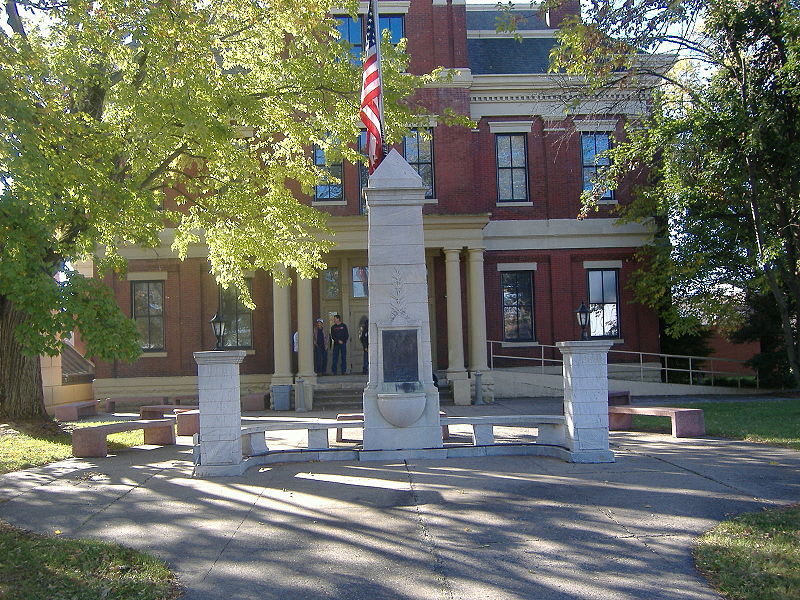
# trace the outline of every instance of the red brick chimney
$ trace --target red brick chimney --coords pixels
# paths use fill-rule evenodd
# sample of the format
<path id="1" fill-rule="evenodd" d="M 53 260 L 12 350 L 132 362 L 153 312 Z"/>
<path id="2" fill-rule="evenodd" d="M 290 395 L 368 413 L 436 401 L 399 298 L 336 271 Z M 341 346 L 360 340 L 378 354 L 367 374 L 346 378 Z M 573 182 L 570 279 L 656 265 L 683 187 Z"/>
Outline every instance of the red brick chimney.
<path id="1" fill-rule="evenodd" d="M 564 0 L 558 8 L 550 9 L 548 10 L 546 15 L 548 26 L 553 29 L 558 28 L 565 17 L 576 15 L 580 17 L 580 0 Z"/>

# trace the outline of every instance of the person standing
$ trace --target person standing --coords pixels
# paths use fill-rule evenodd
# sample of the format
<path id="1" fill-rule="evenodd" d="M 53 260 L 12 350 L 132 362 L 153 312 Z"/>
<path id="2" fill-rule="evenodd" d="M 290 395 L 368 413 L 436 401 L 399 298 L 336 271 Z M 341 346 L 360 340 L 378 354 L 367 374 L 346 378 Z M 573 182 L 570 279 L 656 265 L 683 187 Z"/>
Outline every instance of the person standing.
<path id="1" fill-rule="evenodd" d="M 363 349 L 363 361 L 362 370 L 363 374 L 368 374 L 368 320 L 365 318 L 362 324 L 360 330 L 359 340 L 362 345 Z"/>
<path id="2" fill-rule="evenodd" d="M 315 323 L 315 327 L 313 332 L 314 364 L 315 372 L 319 375 L 324 375 L 327 367 L 327 360 L 328 348 L 330 344 L 330 337 L 324 326 L 324 322 L 322 318 L 318 318 Z"/>
<path id="3" fill-rule="evenodd" d="M 337 369 L 337 362 L 340 362 L 342 375 L 346 374 L 347 366 L 347 343 L 349 339 L 349 332 L 346 324 L 343 323 L 340 315 L 336 314 L 334 317 L 334 324 L 331 328 L 330 334 L 331 344 L 333 348 L 331 371 L 335 376 Z"/>

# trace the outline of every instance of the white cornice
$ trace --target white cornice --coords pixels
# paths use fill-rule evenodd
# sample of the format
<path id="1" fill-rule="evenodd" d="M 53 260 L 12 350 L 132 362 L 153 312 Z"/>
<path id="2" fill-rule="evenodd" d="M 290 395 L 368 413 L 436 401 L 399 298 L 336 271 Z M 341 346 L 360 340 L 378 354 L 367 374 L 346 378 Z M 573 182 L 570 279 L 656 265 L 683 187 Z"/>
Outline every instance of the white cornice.
<path id="1" fill-rule="evenodd" d="M 487 250 L 491 251 L 510 250 L 542 250 L 565 249 L 608 248 L 622 247 L 627 248 L 641 247 L 652 239 L 651 226 L 636 223 L 618 224 L 617 219 L 599 218 L 592 218 L 583 220 L 571 219 L 537 220 L 501 220 L 489 222 L 483 232 Z"/>
<path id="2" fill-rule="evenodd" d="M 404 14 L 408 13 L 411 4 L 410 0 L 382 0 L 379 4 L 379 9 L 382 14 Z M 369 2 L 361 1 L 359 4 L 359 14 L 366 14 L 369 9 Z M 335 8 L 330 11 L 335 15 L 343 15 L 348 13 L 345 9 L 339 8 Z"/>
<path id="3" fill-rule="evenodd" d="M 467 30 L 467 39 L 485 39 L 489 38 L 500 39 L 538 38 L 545 39 L 554 39 L 556 30 L 552 29 L 542 29 L 540 30 L 519 30 L 512 32 L 501 32 L 494 30 Z"/>

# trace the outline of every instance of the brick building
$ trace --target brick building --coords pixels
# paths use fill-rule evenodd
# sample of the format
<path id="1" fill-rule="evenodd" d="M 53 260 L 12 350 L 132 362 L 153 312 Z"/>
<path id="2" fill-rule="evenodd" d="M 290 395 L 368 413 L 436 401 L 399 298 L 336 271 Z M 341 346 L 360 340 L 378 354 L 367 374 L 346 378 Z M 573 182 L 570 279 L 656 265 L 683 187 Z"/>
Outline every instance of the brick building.
<path id="1" fill-rule="evenodd" d="M 435 112 L 447 107 L 469 115 L 478 123 L 473 130 L 430 122 L 431 140 L 413 134 L 399 148 L 430 188 L 424 213 L 434 364 L 453 383 L 457 401 L 465 401 L 472 372 L 488 372 L 487 349 L 490 340 L 507 352 L 522 352 L 579 336 L 574 310 L 585 300 L 592 308 L 590 335 L 614 339 L 615 349 L 658 353 L 658 325 L 655 313 L 634 302 L 626 284 L 635 268 L 634 251 L 649 238 L 641 225 L 617 225 L 612 210 L 629 199 L 631 182 L 602 200 L 599 212 L 578 221 L 580 192 L 597 167 L 593 157 L 622 133 L 626 118 L 644 108 L 630 97 L 613 97 L 614 113 L 604 110 L 600 101 L 588 102 L 565 113 L 562 84 L 547 74 L 548 52 L 555 42 L 554 33 L 564 13 L 579 10 L 577 1 L 545 17 L 532 16 L 519 25 L 519 40 L 495 31 L 496 6 L 465 5 L 462 0 L 380 0 L 381 26 L 407 38 L 412 72 L 423 73 L 441 65 L 460 71 L 451 82 L 419 92 Z M 161 249 L 128 249 L 129 271 L 126 281 L 108 279 L 123 309 L 139 323 L 145 353 L 136 363 L 98 363 L 95 396 L 137 394 L 156 389 L 192 393 L 196 368 L 192 353 L 216 345 L 208 320 L 221 308 L 228 324 L 224 346 L 248 350 L 241 368 L 243 389 L 264 390 L 271 384 L 290 384 L 296 374 L 318 383 L 311 356 L 312 322 L 321 316 L 329 328 L 333 314 L 341 314 L 351 330 L 348 363 L 350 371 L 361 373 L 362 349 L 356 338 L 359 324 L 367 317 L 367 225 L 360 188 L 367 183 L 363 167 L 349 164 L 326 164 L 342 184 L 320 184 L 308 202 L 329 214 L 337 245 L 327 257 L 328 268 L 316 280 L 295 279 L 291 288 L 274 285 L 269 275 L 257 271 L 249 282 L 257 309 L 249 312 L 231 293 L 220 290 L 210 275 L 204 246 L 195 246 L 183 263 L 170 252 L 170 230 L 165 230 Z M 343 36 L 360 45 L 361 23 L 344 16 L 341 29 Z M 299 352 L 293 352 L 292 334 L 299 331 Z M 324 153 L 314 150 L 317 164 L 326 165 Z"/>

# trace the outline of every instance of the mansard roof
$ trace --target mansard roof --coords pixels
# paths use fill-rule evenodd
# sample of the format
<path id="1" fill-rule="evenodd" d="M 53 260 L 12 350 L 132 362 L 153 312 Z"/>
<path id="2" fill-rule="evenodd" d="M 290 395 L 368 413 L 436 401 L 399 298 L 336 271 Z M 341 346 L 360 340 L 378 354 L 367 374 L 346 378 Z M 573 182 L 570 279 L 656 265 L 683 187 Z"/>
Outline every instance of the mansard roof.
<path id="1" fill-rule="evenodd" d="M 544 73 L 548 72 L 550 51 L 557 42 L 552 38 L 524 38 L 519 41 L 512 38 L 473 38 L 467 40 L 467 45 L 469 64 L 472 74 L 476 75 L 485 74 L 525 74 Z"/>

